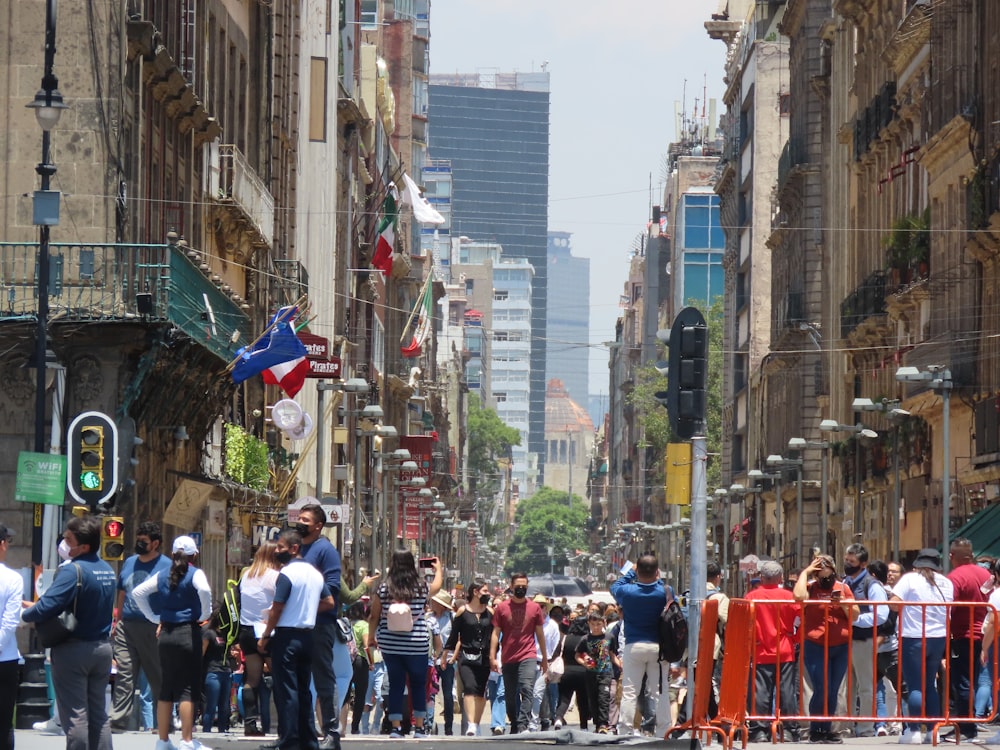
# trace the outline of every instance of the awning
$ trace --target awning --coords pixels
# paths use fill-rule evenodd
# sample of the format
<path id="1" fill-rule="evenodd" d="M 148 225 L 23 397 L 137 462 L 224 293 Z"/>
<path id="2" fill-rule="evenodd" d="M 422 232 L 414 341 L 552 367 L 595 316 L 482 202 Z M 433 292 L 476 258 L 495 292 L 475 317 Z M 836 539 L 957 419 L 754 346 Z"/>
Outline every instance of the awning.
<path id="1" fill-rule="evenodd" d="M 1000 557 L 1000 502 L 992 504 L 972 517 L 967 523 L 951 534 L 951 539 L 967 538 L 972 542 L 973 554 L 977 557 L 983 556 Z"/>
<path id="2" fill-rule="evenodd" d="M 164 523 L 188 530 L 200 530 L 202 526 L 202 512 L 209 497 L 216 489 L 216 485 L 189 479 L 182 479 L 165 511 L 163 518 Z"/>

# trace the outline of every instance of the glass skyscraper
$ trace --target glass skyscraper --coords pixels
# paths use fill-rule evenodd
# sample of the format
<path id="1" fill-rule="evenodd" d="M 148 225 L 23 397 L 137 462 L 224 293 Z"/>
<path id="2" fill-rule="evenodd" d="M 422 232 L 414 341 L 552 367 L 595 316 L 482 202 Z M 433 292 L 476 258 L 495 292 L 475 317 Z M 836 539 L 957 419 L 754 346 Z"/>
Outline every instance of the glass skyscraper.
<path id="1" fill-rule="evenodd" d="M 505 259 L 524 258 L 535 270 L 531 293 L 530 395 L 528 450 L 538 455 L 540 475 L 544 470 L 545 370 L 549 144 L 549 73 L 480 73 L 431 76 L 429 91 L 429 153 L 434 160 L 450 160 L 452 169 L 451 235 L 498 242 L 503 246 Z"/>

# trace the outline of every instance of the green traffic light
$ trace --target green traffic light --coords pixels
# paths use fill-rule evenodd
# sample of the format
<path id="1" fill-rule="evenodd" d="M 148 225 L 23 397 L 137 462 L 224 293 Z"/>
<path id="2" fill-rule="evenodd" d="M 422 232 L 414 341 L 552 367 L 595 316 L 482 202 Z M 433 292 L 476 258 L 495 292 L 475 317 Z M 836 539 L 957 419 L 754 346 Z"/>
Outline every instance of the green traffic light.
<path id="1" fill-rule="evenodd" d="M 81 474 L 80 481 L 81 487 L 88 490 L 100 490 L 102 486 L 102 478 L 97 472 L 91 471 L 86 471 Z"/>

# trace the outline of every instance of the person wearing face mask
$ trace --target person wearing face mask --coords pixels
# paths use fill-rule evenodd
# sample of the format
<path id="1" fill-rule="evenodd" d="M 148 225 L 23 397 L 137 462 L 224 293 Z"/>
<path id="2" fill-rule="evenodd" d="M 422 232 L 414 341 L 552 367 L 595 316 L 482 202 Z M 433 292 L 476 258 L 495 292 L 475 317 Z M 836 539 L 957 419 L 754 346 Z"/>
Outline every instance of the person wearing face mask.
<path id="1" fill-rule="evenodd" d="M 133 713 L 135 689 L 140 670 L 144 673 L 154 696 L 159 694 L 162 673 L 157 642 L 157 624 L 148 619 L 139 608 L 133 595 L 135 588 L 144 581 L 170 568 L 170 559 L 161 554 L 162 538 L 160 524 L 147 519 L 136 528 L 135 554 L 124 560 L 118 577 L 117 594 L 112 633 L 113 658 L 118 666 L 112 698 L 110 714 L 112 732 L 117 733 L 127 731 Z M 151 601 L 152 609 L 158 614 L 160 609 L 159 597 L 155 594 Z"/>
<path id="2" fill-rule="evenodd" d="M 852 627 L 850 658 L 852 678 L 849 682 L 850 693 L 847 705 L 851 708 L 845 715 L 852 715 L 856 706 L 860 716 L 873 716 L 877 714 L 877 706 L 875 698 L 876 628 L 886 622 L 890 611 L 887 606 L 859 604 L 860 612 Z M 889 597 L 880 582 L 867 572 L 869 553 L 864 544 L 854 543 L 847 547 L 844 557 L 844 582 L 850 588 L 855 599 L 860 601 L 887 602 Z M 873 722 L 856 722 L 855 733 L 858 737 L 874 736 L 875 728 Z"/>
<path id="3" fill-rule="evenodd" d="M 301 558 L 316 568 L 323 576 L 324 582 L 334 599 L 336 606 L 330 610 L 319 614 L 312 635 L 312 642 L 315 652 L 311 666 L 322 720 L 320 750 L 340 750 L 340 706 L 346 695 L 337 700 L 337 676 L 334 664 L 334 650 L 340 643 L 337 636 L 337 614 L 340 603 L 341 573 L 341 560 L 339 552 L 322 532 L 327 520 L 325 511 L 319 504 L 309 504 L 300 509 L 297 523 L 294 528 L 302 537 Z M 346 653 L 346 662 L 341 671 L 348 685 L 353 672 L 350 656 Z"/>
<path id="4" fill-rule="evenodd" d="M 490 645 L 491 669 L 502 673 L 505 686 L 507 712 L 512 734 L 527 731 L 531 719 L 533 692 L 539 669 L 544 673 L 548 671 L 548 654 L 544 632 L 544 612 L 540 605 L 527 599 L 528 577 L 523 573 L 515 573 L 510 577 L 512 597 L 496 606 L 494 614 L 493 629 Z M 497 656 L 502 636 L 502 669 Z"/>
<path id="5" fill-rule="evenodd" d="M 470 594 L 469 601 L 455 613 L 450 632 L 441 660 L 443 664 L 457 664 L 462 687 L 463 714 L 467 723 L 466 736 L 474 737 L 479 735 L 479 727 L 485 707 L 490 668 L 487 656 L 493 625 L 493 610 L 489 605 L 491 600 L 488 581 L 477 577 L 469 587 Z"/>
<path id="6" fill-rule="evenodd" d="M 835 562 L 831 556 L 823 554 L 816 557 L 798 576 L 793 589 L 793 597 L 800 602 L 808 601 L 803 608 L 803 628 L 804 635 L 803 662 L 813 692 L 809 704 L 809 715 L 834 715 L 836 711 L 839 690 L 847 671 L 849 659 L 848 654 L 852 623 L 859 615 L 859 607 L 853 603 L 854 597 L 849 587 L 837 579 Z M 810 743 L 840 744 L 844 741 L 834 732 L 830 721 L 813 721 L 810 730 Z"/>

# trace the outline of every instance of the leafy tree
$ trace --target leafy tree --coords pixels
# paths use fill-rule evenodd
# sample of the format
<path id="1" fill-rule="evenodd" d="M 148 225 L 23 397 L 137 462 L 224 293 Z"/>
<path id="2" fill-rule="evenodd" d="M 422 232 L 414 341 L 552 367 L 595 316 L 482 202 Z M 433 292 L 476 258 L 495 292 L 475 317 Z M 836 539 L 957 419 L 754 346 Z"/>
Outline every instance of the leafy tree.
<path id="1" fill-rule="evenodd" d="M 589 506 L 575 493 L 570 504 L 569 493 L 543 486 L 532 496 L 519 502 L 515 516 L 516 530 L 508 549 L 506 567 L 507 572 L 522 571 L 532 574 L 547 573 L 553 568 L 560 573 L 568 561 L 567 550 L 585 549 L 587 542 L 585 525 L 589 514 Z M 550 545 L 553 549 L 554 567 L 549 554 Z"/>
<path id="2" fill-rule="evenodd" d="M 509 457 L 511 447 L 521 444 L 521 436 L 518 430 L 505 424 L 493 410 L 483 406 L 480 397 L 476 394 L 470 394 L 468 401 L 467 430 L 468 457 L 467 466 L 475 486 L 469 489 L 485 491 L 498 483 L 499 468 L 498 459 Z"/>
<path id="3" fill-rule="evenodd" d="M 718 487 L 721 482 L 721 462 L 714 457 L 721 454 L 722 431 L 723 327 L 723 306 L 721 297 L 716 299 L 705 315 L 708 332 L 708 368 L 706 388 L 706 446 L 709 456 L 707 471 L 707 487 Z M 654 393 L 667 390 L 667 378 L 659 374 L 652 363 L 647 363 L 638 369 L 634 387 L 628 398 L 644 431 L 645 440 L 655 468 L 654 475 L 649 478 L 651 484 L 662 484 L 664 476 L 663 456 L 668 443 L 679 441 L 670 429 L 667 409 L 656 400 Z"/>

